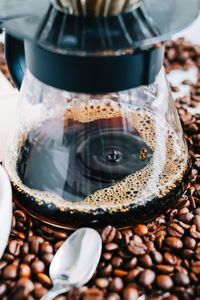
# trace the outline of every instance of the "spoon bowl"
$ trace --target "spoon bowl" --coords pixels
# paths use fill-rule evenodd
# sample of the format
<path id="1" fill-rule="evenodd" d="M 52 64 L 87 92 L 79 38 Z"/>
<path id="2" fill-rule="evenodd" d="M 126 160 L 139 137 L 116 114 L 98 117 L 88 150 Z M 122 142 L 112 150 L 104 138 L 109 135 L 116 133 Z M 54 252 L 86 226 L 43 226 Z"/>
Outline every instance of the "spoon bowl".
<path id="1" fill-rule="evenodd" d="M 62 245 L 57 252 L 50 266 L 49 272 L 53 283 L 53 288 L 40 300 L 50 300 L 60 294 L 68 291 L 72 288 L 81 286 L 88 282 L 92 277 L 95 271 L 97 266 L 100 259 L 102 248 L 102 241 L 100 236 L 96 230 L 89 228 L 81 228 L 73 233 Z"/>

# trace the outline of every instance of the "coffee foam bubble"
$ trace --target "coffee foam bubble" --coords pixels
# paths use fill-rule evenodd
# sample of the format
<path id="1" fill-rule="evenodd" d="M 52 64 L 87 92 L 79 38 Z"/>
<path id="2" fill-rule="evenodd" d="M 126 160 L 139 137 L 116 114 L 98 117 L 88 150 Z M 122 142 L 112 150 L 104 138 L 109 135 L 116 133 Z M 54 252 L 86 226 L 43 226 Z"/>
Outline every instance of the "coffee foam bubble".
<path id="1" fill-rule="evenodd" d="M 95 104 L 95 101 L 86 105 L 72 105 L 70 100 L 66 109 L 65 120 L 71 119 L 85 123 L 94 121 L 100 119 L 108 119 L 118 117 L 122 117 L 128 120 L 129 126 L 135 127 L 148 146 L 153 152 L 153 156 L 149 163 L 145 167 L 126 177 L 121 181 L 114 184 L 104 189 L 98 190 L 84 199 L 80 202 L 68 202 L 61 197 L 55 194 L 31 189 L 24 185 L 18 175 L 16 169 L 20 149 L 26 139 L 28 133 L 34 126 L 25 132 L 21 129 L 9 145 L 6 154 L 4 164 L 7 171 L 13 184 L 19 191 L 23 191 L 30 196 L 34 198 L 40 205 L 44 200 L 46 204 L 53 203 L 62 211 L 69 210 L 75 210 L 87 212 L 100 208 L 111 212 L 116 210 L 127 211 L 130 204 L 144 205 L 155 197 L 161 198 L 174 188 L 176 183 L 181 181 L 187 168 L 188 162 L 188 151 L 182 136 L 177 134 L 169 125 L 149 109 L 143 108 L 121 107 L 119 103 L 115 103 L 111 106 L 105 103 L 100 106 Z"/>

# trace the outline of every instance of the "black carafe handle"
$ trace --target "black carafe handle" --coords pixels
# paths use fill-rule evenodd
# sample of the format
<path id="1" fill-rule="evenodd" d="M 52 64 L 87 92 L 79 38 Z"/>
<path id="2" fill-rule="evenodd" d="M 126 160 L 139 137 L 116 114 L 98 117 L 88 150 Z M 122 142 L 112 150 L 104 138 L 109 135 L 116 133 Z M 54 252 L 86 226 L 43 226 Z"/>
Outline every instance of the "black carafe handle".
<path id="1" fill-rule="evenodd" d="M 24 42 L 21 40 L 17 39 L 6 33 L 5 36 L 5 56 L 9 72 L 12 78 L 12 79 L 16 86 L 18 90 L 20 89 L 24 75 L 26 67 L 25 56 L 24 46 Z"/>

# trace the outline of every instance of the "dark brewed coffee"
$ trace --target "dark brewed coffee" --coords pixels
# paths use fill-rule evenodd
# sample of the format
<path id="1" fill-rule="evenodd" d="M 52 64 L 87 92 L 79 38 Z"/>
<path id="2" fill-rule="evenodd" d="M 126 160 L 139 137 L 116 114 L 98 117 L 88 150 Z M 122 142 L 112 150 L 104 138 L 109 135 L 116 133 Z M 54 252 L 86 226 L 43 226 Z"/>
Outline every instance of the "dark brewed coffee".
<path id="1" fill-rule="evenodd" d="M 146 109 L 130 109 L 122 114 L 121 110 L 109 107 L 109 112 L 103 107 L 85 106 L 81 111 L 67 111 L 65 119 L 50 119 L 43 122 L 36 128 L 32 128 L 18 143 L 18 153 L 15 164 L 11 163 L 15 176 L 10 176 L 13 185 L 16 201 L 31 213 L 47 222 L 69 227 L 91 225 L 101 227 L 107 224 L 111 224 L 121 227 L 130 225 L 137 221 L 148 220 L 170 205 L 170 199 L 179 197 L 184 189 L 188 179 L 188 155 L 186 146 L 179 136 L 153 113 Z"/>

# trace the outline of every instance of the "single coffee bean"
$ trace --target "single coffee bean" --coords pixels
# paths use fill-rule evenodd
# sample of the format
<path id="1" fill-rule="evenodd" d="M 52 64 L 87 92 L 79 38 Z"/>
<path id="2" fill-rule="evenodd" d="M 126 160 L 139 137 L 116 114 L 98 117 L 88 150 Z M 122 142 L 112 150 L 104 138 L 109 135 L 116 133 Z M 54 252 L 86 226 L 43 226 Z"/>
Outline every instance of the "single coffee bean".
<path id="1" fill-rule="evenodd" d="M 45 240 L 41 237 L 37 236 L 32 236 L 32 238 L 31 236 L 29 240 L 30 244 L 30 249 L 32 253 L 37 255 L 39 251 L 40 243 L 41 245 L 44 241 Z"/>
<path id="2" fill-rule="evenodd" d="M 123 259 L 120 257 L 114 257 L 111 262 L 114 268 L 115 266 L 116 268 L 121 266 L 123 262 Z"/>
<path id="3" fill-rule="evenodd" d="M 115 237 L 116 233 L 116 228 L 115 228 L 111 226 L 108 226 L 103 230 L 102 235 L 102 239 L 103 243 L 109 243 L 113 241 Z"/>
<path id="4" fill-rule="evenodd" d="M 181 249 L 183 246 L 183 244 L 181 240 L 175 237 L 170 237 L 166 238 L 165 242 L 167 246 L 171 247 L 169 248 L 177 249 Z"/>
<path id="5" fill-rule="evenodd" d="M 163 262 L 163 257 L 161 253 L 157 251 L 153 251 L 151 255 L 154 261 L 154 262 L 159 264 Z"/>
<path id="6" fill-rule="evenodd" d="M 193 262 L 192 265 L 191 269 L 193 273 L 198 274 L 200 274 L 200 261 L 195 261 L 197 262 Z"/>
<path id="7" fill-rule="evenodd" d="M 155 267 L 158 272 L 168 274 L 173 272 L 174 271 L 174 267 L 171 265 L 156 265 Z"/>
<path id="8" fill-rule="evenodd" d="M 86 290 L 84 294 L 83 295 L 83 300 L 103 300 L 103 295 L 102 291 L 99 290 L 94 288 L 93 288 Z"/>
<path id="9" fill-rule="evenodd" d="M 40 260 L 36 259 L 36 260 L 32 262 L 31 267 L 31 271 L 32 269 L 33 274 L 42 273 L 44 272 L 45 268 L 45 264 Z"/>
<path id="10" fill-rule="evenodd" d="M 166 290 L 170 290 L 173 286 L 173 282 L 170 276 L 166 275 L 158 275 L 156 279 L 156 282 L 159 288 Z"/>
<path id="11" fill-rule="evenodd" d="M 140 236 L 143 236 L 147 234 L 148 233 L 148 229 L 146 225 L 140 224 L 138 224 L 134 229 L 134 233 Z"/>
<path id="12" fill-rule="evenodd" d="M 112 253 L 106 252 L 102 254 L 102 257 L 107 261 L 111 260 L 112 258 Z"/>
<path id="13" fill-rule="evenodd" d="M 151 285 L 154 281 L 156 277 L 156 276 L 155 272 L 150 269 L 146 269 L 140 273 L 139 277 L 139 281 L 142 285 L 146 286 Z"/>
<path id="14" fill-rule="evenodd" d="M 21 264 L 19 268 L 19 277 L 24 277 L 29 278 L 31 275 L 31 267 L 30 269 L 29 265 L 25 264 Z"/>
<path id="15" fill-rule="evenodd" d="M 14 255 L 15 256 L 19 256 L 20 252 L 21 246 L 17 240 L 12 240 L 9 244 L 9 246 L 8 246 L 10 254 Z"/>
<path id="16" fill-rule="evenodd" d="M 196 247 L 196 240 L 194 238 L 188 237 L 186 236 L 184 240 L 184 245 L 186 248 L 193 249 Z"/>
<path id="17" fill-rule="evenodd" d="M 33 254 L 28 254 L 24 257 L 23 262 L 29 265 L 35 258 L 36 256 Z"/>
<path id="18" fill-rule="evenodd" d="M 108 264 L 108 265 L 100 270 L 100 273 L 102 276 L 109 277 L 113 270 L 113 268 L 111 264 Z"/>
<path id="19" fill-rule="evenodd" d="M 110 293 L 109 293 L 106 299 L 109 300 L 119 300 L 122 298 L 119 296 L 120 295 L 114 292 Z"/>
<path id="20" fill-rule="evenodd" d="M 114 292 L 120 292 L 123 288 L 124 285 L 122 279 L 119 277 L 115 277 L 111 282 L 109 286 L 110 290 Z"/>
<path id="21" fill-rule="evenodd" d="M 139 241 L 139 242 L 132 240 L 130 243 L 129 247 L 128 245 L 128 250 L 132 253 L 137 256 L 138 255 L 143 255 L 145 254 L 147 249 L 146 245 L 142 242 Z"/>
<path id="22" fill-rule="evenodd" d="M 45 286 L 48 288 L 52 285 L 51 279 L 46 274 L 42 273 L 37 273 L 37 277 L 40 282 Z"/>
<path id="23" fill-rule="evenodd" d="M 125 265 L 125 268 L 129 270 L 129 269 L 133 269 L 137 264 L 138 261 L 136 257 L 131 258 Z"/>
<path id="24" fill-rule="evenodd" d="M 137 300 L 139 296 L 137 289 L 132 287 L 128 287 L 124 289 L 123 294 L 123 299 L 126 300 Z"/>
<path id="25" fill-rule="evenodd" d="M 103 289 L 108 287 L 109 283 L 109 280 L 106 278 L 98 278 L 95 280 L 95 284 L 98 285 L 96 286 Z"/>
<path id="26" fill-rule="evenodd" d="M 175 223 L 171 223 L 167 228 L 168 234 L 174 237 L 178 237 L 178 238 L 182 237 L 184 233 L 184 229 L 182 227 Z"/>
<path id="27" fill-rule="evenodd" d="M 142 266 L 150 268 L 151 266 L 152 268 L 153 263 L 150 255 L 148 254 L 143 254 L 145 255 L 141 256 L 139 260 Z"/>
<path id="28" fill-rule="evenodd" d="M 15 279 L 17 276 L 17 268 L 18 270 L 17 266 L 13 265 L 15 264 L 11 264 L 7 266 L 3 269 L 3 274 L 2 274 L 4 279 Z"/>
<path id="29" fill-rule="evenodd" d="M 52 255 L 53 251 L 53 248 L 48 241 L 43 242 L 45 243 L 40 244 L 40 249 L 39 247 L 40 252 L 42 255 L 45 254 L 51 253 Z"/>
<path id="30" fill-rule="evenodd" d="M 47 253 L 43 255 L 42 256 L 41 258 L 44 263 L 48 266 L 49 266 L 53 259 L 54 255 L 51 253 Z"/>
<path id="31" fill-rule="evenodd" d="M 35 288 L 34 291 L 34 296 L 37 298 L 35 299 L 40 299 L 49 291 L 47 289 L 42 286 L 38 288 Z"/>
<path id="32" fill-rule="evenodd" d="M 114 251 L 118 249 L 119 247 L 119 245 L 115 243 L 107 243 L 105 246 L 105 250 L 108 251 Z"/>
<path id="33" fill-rule="evenodd" d="M 186 286 L 190 284 L 190 280 L 188 276 L 185 274 L 181 272 L 177 272 L 174 277 L 174 279 L 177 285 Z"/>
<path id="34" fill-rule="evenodd" d="M 129 272 L 126 279 L 128 282 L 132 282 L 140 273 L 143 269 L 141 267 L 137 267 L 135 268 Z"/>

